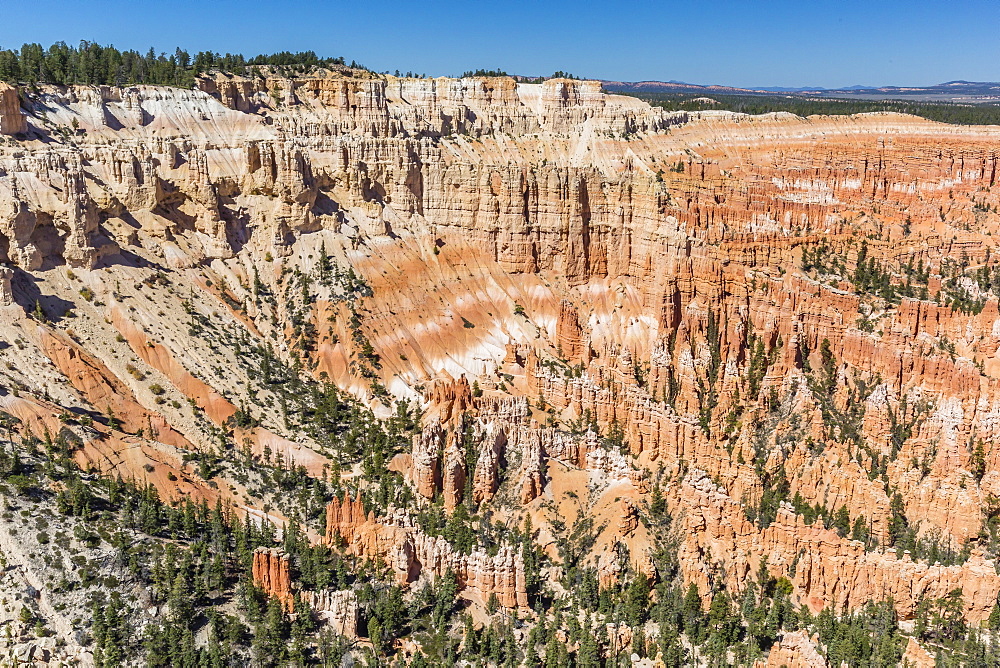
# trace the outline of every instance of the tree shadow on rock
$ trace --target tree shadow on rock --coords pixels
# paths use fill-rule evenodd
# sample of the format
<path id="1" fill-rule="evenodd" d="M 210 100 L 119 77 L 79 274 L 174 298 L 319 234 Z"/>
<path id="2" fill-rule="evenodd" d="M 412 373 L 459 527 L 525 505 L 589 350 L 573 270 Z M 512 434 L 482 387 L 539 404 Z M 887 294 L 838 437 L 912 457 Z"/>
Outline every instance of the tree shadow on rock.
<path id="1" fill-rule="evenodd" d="M 59 322 L 65 318 L 67 312 L 76 307 L 74 303 L 53 295 L 46 295 L 41 292 L 38 278 L 13 265 L 14 274 L 11 281 L 12 292 L 15 302 L 30 314 L 39 310 L 49 322 Z"/>

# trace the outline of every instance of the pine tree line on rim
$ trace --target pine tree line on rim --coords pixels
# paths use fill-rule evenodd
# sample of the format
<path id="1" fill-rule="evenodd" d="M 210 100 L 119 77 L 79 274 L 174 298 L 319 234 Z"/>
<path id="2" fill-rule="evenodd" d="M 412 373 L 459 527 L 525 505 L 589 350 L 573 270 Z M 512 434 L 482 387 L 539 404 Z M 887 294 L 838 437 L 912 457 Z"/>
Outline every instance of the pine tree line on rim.
<path id="1" fill-rule="evenodd" d="M 305 72 L 318 67 L 346 66 L 344 57 L 321 58 L 313 51 L 261 54 L 249 58 L 241 54 L 221 54 L 203 50 L 192 57 L 188 51 L 178 48 L 170 55 L 151 48 L 145 53 L 134 50 L 123 50 L 82 40 L 77 47 L 59 41 L 46 48 L 37 43 L 25 43 L 18 50 L 0 48 L 0 80 L 12 83 L 34 83 L 64 85 L 114 85 L 118 86 L 144 84 L 192 87 L 197 76 L 212 69 L 239 75 L 249 74 L 255 66 L 290 68 Z M 363 67 L 352 61 L 351 67 Z"/>

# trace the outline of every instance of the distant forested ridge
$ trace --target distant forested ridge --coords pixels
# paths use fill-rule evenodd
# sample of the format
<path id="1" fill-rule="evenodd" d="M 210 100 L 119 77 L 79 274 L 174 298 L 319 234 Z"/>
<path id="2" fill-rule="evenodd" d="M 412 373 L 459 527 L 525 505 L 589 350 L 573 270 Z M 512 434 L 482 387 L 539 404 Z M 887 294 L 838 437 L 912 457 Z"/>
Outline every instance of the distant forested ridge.
<path id="1" fill-rule="evenodd" d="M 210 70 L 218 70 L 234 74 L 245 75 L 254 66 L 270 66 L 304 72 L 316 67 L 345 65 L 344 58 L 321 58 L 313 51 L 262 54 L 249 58 L 241 54 L 221 54 L 204 50 L 193 55 L 178 47 L 172 54 L 158 53 L 151 48 L 144 54 L 134 50 L 123 50 L 82 40 L 78 46 L 70 46 L 63 42 L 57 42 L 46 49 L 39 43 L 22 44 L 19 50 L 0 48 L 0 81 L 19 83 L 114 85 L 118 86 L 144 84 L 192 87 L 198 75 Z M 361 67 L 352 61 L 351 67 Z"/>
<path id="2" fill-rule="evenodd" d="M 696 94 L 658 93 L 637 93 L 613 90 L 609 92 L 634 96 L 670 111 L 728 110 L 748 114 L 759 114 L 781 111 L 789 112 L 799 116 L 820 115 L 843 115 L 870 112 L 893 112 L 916 115 L 931 120 L 960 125 L 1000 124 L 1000 106 L 989 104 L 965 104 L 900 100 L 855 100 L 812 98 L 804 96 L 780 95 L 737 95 L 702 93 Z"/>

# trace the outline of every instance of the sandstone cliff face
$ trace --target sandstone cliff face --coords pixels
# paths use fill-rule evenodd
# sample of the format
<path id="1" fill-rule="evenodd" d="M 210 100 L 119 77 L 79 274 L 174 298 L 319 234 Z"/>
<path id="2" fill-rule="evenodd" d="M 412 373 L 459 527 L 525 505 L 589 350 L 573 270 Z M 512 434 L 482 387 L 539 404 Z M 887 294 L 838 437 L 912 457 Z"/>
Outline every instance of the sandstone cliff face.
<path id="1" fill-rule="evenodd" d="M 255 585 L 261 589 L 267 597 L 277 598 L 289 613 L 294 612 L 297 592 L 301 598 L 335 633 L 350 638 L 357 637 L 359 609 L 356 593 L 350 590 L 298 591 L 291 577 L 290 557 L 278 548 L 262 548 L 254 550 L 251 574 Z"/>
<path id="2" fill-rule="evenodd" d="M 251 409 L 265 427 L 232 428 L 250 390 L 272 400 L 260 367 L 243 364 L 257 346 L 386 410 L 391 397 L 419 402 L 427 417 L 399 467 L 417 496 L 446 505 L 488 504 L 514 523 L 529 515 L 545 531 L 579 513 L 609 514 L 599 549 L 614 535 L 629 545 L 637 568 L 655 545 L 643 524 L 652 479 L 662 484 L 673 516 L 685 527 L 682 577 L 708 591 L 709 572 L 737 591 L 765 555 L 775 575 L 790 577 L 796 603 L 842 610 L 891 594 L 905 616 L 920 598 L 962 587 L 969 620 L 983 620 L 999 590 L 988 551 L 944 567 L 886 550 L 894 496 L 915 533 L 957 552 L 972 538 L 985 545 L 992 498 L 1000 494 L 999 314 L 995 292 L 953 272 L 952 265 L 994 268 L 997 128 L 947 126 L 892 114 L 800 119 L 787 115 L 665 114 L 634 99 L 602 94 L 597 83 L 555 80 L 537 86 L 503 78 L 433 79 L 325 76 L 294 79 L 205 78 L 191 91 L 144 87 L 43 88 L 20 108 L 13 90 L 0 91 L 0 132 L 79 125 L 73 137 L 52 134 L 0 144 L 0 307 L 0 332 L 11 345 L 3 381 L 32 394 L 37 420 L 54 419 L 60 406 L 115 413 L 131 435 L 92 442 L 82 456 L 143 481 L 146 460 L 133 453 L 215 447 L 219 438 L 257 458 L 276 451 L 320 477 L 333 449 L 283 424 L 278 410 Z M 369 517 L 355 498 L 330 504 L 325 541 L 391 564 L 404 582 L 452 568 L 468 589 L 522 606 L 518 554 L 462 554 L 399 517 Z M 784 508 L 766 530 L 747 518 L 780 468 L 800 502 L 845 512 L 868 528 L 869 545 L 855 543 Z M 927 269 L 926 292 L 886 300 L 851 285 L 862 243 L 899 286 L 914 278 L 906 263 Z M 840 271 L 805 269 L 805 257 L 823 246 Z M 343 271 L 336 280 L 316 280 L 323 254 Z M 949 296 L 949 278 L 961 283 L 975 310 Z M 185 482 L 208 498 L 217 493 L 206 483 Z M 46 321 L 27 319 L 38 304 Z"/>
<path id="3" fill-rule="evenodd" d="M 764 666 L 778 668 L 782 667 L 789 668 L 821 668 L 827 666 L 827 662 L 817 650 L 814 642 L 809 638 L 808 634 L 802 631 L 797 631 L 785 634 L 779 643 L 769 652 L 766 662 L 758 662 Z"/>
<path id="4" fill-rule="evenodd" d="M 801 602 L 815 612 L 830 606 L 837 610 L 852 610 L 867 601 L 893 600 L 901 619 L 911 619 L 918 604 L 925 599 L 942 598 L 956 588 L 963 590 L 966 618 L 976 622 L 985 620 L 993 609 L 1000 586 L 995 563 L 977 551 L 961 566 L 915 563 L 908 552 L 897 556 L 895 549 L 866 552 L 863 543 L 841 539 L 833 529 L 825 529 L 821 519 L 809 527 L 787 505 L 779 510 L 775 522 L 761 532 L 748 521 L 737 503 L 730 499 L 701 472 L 692 472 L 682 483 L 683 506 L 693 510 L 685 517 L 684 543 L 679 557 L 692 566 L 709 553 L 735 575 L 733 586 L 739 588 L 765 558 L 773 573 L 790 577 Z"/>
<path id="5" fill-rule="evenodd" d="M 324 590 L 317 592 L 305 592 L 303 597 L 310 606 L 329 627 L 334 633 L 349 638 L 356 638 L 358 634 L 359 606 L 355 592 L 348 590 L 336 591 Z"/>
<path id="6" fill-rule="evenodd" d="M 253 553 L 252 574 L 253 582 L 258 587 L 268 596 L 278 599 L 287 610 L 291 611 L 294 606 L 289 556 L 277 548 L 259 548 Z"/>
<path id="7" fill-rule="evenodd" d="M 553 79 L 538 85 L 517 84 L 513 79 L 484 77 L 423 79 L 350 77 L 346 78 L 312 77 L 290 80 L 282 78 L 246 78 L 221 76 L 201 78 L 198 87 L 232 109 L 250 113 L 277 107 L 293 107 L 298 112 L 290 120 L 301 131 L 303 121 L 316 123 L 322 130 L 334 135 L 358 131 L 375 136 L 471 134 L 475 136 L 500 134 L 525 135 L 541 131 L 564 132 L 573 130 L 589 120 L 620 133 L 662 129 L 676 122 L 674 116 L 653 110 L 632 98 L 605 95 L 601 91 L 599 82 Z"/>
<path id="8" fill-rule="evenodd" d="M 20 109 L 20 100 L 16 89 L 4 83 L 0 83 L 0 134 L 7 135 L 26 133 L 28 128 L 26 119 Z"/>
<path id="9" fill-rule="evenodd" d="M 332 545 L 343 539 L 351 552 L 365 558 L 383 561 L 392 568 L 401 584 L 407 584 L 421 577 L 440 577 L 449 572 L 454 573 L 460 586 L 470 595 L 485 603 L 494 594 L 499 604 L 505 607 L 524 607 L 528 604 L 523 560 L 521 554 L 508 547 L 501 548 L 497 554 L 492 556 L 479 549 L 468 554 L 458 551 L 443 538 L 426 535 L 405 513 L 377 520 L 372 513 L 365 519 L 360 499 L 345 498 L 332 500 L 327 510 L 326 543 Z"/>

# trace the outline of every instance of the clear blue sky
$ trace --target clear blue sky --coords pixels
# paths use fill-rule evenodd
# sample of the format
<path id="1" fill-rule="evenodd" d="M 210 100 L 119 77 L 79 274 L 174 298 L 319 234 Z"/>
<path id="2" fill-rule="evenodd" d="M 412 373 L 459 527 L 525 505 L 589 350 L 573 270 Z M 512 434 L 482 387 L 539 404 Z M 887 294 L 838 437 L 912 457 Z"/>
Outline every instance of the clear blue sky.
<path id="1" fill-rule="evenodd" d="M 356 60 L 373 69 L 447 75 L 478 68 L 500 68 L 512 73 L 549 74 L 558 69 L 586 77 L 632 81 L 652 79 L 748 86 L 928 85 L 954 79 L 1000 81 L 1000 0 L 880 0 L 827 2 L 818 0 L 735 2 L 704 0 L 637 2 L 492 2 L 431 0 L 424 2 L 337 0 L 295 2 L 211 0 L 92 0 L 88 1 L 0 0 L 0 45 L 10 48 L 26 41 L 42 42 L 91 40 L 124 48 L 171 50 L 175 47 L 252 54 L 284 50 L 315 50 L 318 54 Z"/>

